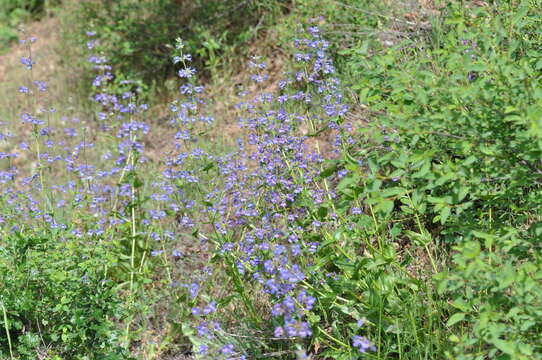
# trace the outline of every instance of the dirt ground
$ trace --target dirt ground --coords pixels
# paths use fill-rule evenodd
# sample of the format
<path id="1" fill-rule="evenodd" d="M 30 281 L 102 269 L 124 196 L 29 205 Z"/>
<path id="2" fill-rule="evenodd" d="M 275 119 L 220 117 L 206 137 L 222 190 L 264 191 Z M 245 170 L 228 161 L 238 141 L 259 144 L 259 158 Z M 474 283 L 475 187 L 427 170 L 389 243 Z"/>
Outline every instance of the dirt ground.
<path id="1" fill-rule="evenodd" d="M 32 23 L 22 27 L 23 31 L 19 32 L 21 40 L 24 38 L 26 33 L 29 37 L 35 36 L 37 40 L 32 46 L 33 57 L 37 64 L 34 69 L 36 78 L 40 78 L 44 81 L 50 80 L 55 72 L 59 56 L 59 39 L 58 30 L 59 22 L 57 18 L 49 17 L 40 21 Z M 19 68 L 24 68 L 20 61 L 20 57 L 27 56 L 27 49 L 23 46 L 15 43 L 8 52 L 0 56 L 0 83 L 5 84 L 3 83 L 10 80 L 10 75 Z"/>

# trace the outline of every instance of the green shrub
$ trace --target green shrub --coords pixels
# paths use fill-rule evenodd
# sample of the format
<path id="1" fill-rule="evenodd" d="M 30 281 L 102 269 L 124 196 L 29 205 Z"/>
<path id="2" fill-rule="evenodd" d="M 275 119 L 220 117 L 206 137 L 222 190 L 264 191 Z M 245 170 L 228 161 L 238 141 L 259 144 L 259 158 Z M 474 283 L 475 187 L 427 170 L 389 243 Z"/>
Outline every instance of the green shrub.
<path id="1" fill-rule="evenodd" d="M 366 46 L 344 51 L 353 57 L 348 66 L 356 82 L 353 86 L 358 92 L 360 101 L 375 115 L 375 121 L 368 132 L 374 148 L 364 148 L 360 154 L 373 175 L 369 185 L 374 189 L 387 189 L 377 195 L 388 202 L 373 203 L 389 213 L 394 209 L 407 214 L 416 213 L 424 218 L 427 226 L 450 242 L 456 242 L 472 229 L 511 224 L 518 226 L 529 222 L 529 215 L 539 209 L 542 142 L 542 129 L 540 121 L 540 103 L 542 99 L 540 71 L 542 64 L 535 50 L 540 40 L 540 9 L 524 4 L 521 11 L 513 12 L 504 5 L 502 9 L 465 9 L 459 6 L 449 6 L 442 43 L 417 45 L 426 47 L 417 49 L 407 43 L 370 55 Z M 496 16 L 499 10 L 514 15 Z"/>
<path id="2" fill-rule="evenodd" d="M 452 305 L 455 311 L 448 321 L 448 326 L 454 326 L 455 333 L 451 338 L 456 344 L 453 354 L 453 359 L 482 359 L 486 357 L 508 359 L 540 359 L 542 355 L 542 266 L 540 255 L 540 245 L 536 242 L 522 241 L 517 235 L 517 230 L 510 229 L 506 234 L 496 235 L 476 232 L 473 240 L 460 245 L 454 257 L 454 267 L 451 272 L 446 271 L 439 275 L 441 292 L 452 296 Z"/>
<path id="3" fill-rule="evenodd" d="M 73 21 L 78 30 L 75 36 L 71 30 L 66 34 L 79 44 L 87 42 L 86 31 L 95 31 L 100 39 L 102 49 L 115 69 L 117 75 L 134 80 L 142 80 L 148 85 L 161 82 L 166 78 L 174 74 L 175 67 L 169 56 L 173 40 L 179 36 L 187 43 L 187 50 L 197 56 L 199 68 L 215 68 L 219 65 L 226 65 L 235 60 L 235 50 L 246 49 L 247 42 L 254 38 L 257 30 L 275 21 L 277 16 L 285 11 L 289 0 L 258 1 L 237 1 L 200 0 L 196 1 L 174 0 L 152 0 L 136 1 L 132 0 L 110 1 L 99 0 L 84 2 L 76 7 Z"/>
<path id="4" fill-rule="evenodd" d="M 38 15 L 44 11 L 47 5 L 50 5 L 50 1 L 38 0 L 2 0 L 0 3 L 0 10 L 4 13 L 9 13 L 23 10 L 29 14 Z"/>
<path id="5" fill-rule="evenodd" d="M 22 232 L 2 236 L 0 244 L 0 301 L 7 317 L 0 317 L 1 332 L 0 349 L 0 358 L 8 358 L 10 346 L 13 353 L 23 359 L 35 359 L 38 353 L 42 354 L 51 349 L 50 356 L 56 355 L 66 359 L 125 359 L 118 343 L 118 333 L 112 319 L 122 319 L 121 305 L 112 283 L 102 281 L 104 264 L 106 257 L 99 245 L 95 247 L 83 246 L 73 239 L 56 234 L 40 235 Z M 5 329 L 9 329 L 11 346 L 5 333 Z"/>
<path id="6" fill-rule="evenodd" d="M 431 28 L 389 45 L 377 38 L 360 40 L 357 45 L 342 49 L 341 69 L 361 105 L 354 117 L 367 120 L 359 130 L 358 145 L 347 147 L 347 154 L 331 168 L 349 170 L 337 187 L 345 202 L 361 202 L 369 213 L 361 227 L 377 226 L 388 238 L 395 239 L 410 255 L 417 248 L 425 249 L 427 259 L 441 282 L 439 299 L 453 296 L 453 307 L 442 311 L 440 316 L 457 345 L 451 357 L 469 359 L 497 358 L 508 359 L 540 359 L 540 253 L 542 180 L 542 78 L 539 45 L 542 38 L 540 1 L 523 1 L 518 6 L 503 2 L 481 7 L 466 7 L 459 3 L 449 2 Z"/>

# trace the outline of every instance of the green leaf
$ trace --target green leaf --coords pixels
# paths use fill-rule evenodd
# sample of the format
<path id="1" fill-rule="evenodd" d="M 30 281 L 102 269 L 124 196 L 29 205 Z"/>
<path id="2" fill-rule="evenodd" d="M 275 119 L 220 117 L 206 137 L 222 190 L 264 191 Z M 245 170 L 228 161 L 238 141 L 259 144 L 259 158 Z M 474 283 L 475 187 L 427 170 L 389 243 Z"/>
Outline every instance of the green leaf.
<path id="1" fill-rule="evenodd" d="M 511 355 L 515 355 L 516 353 L 516 347 L 514 343 L 507 341 L 499 339 L 494 339 L 493 342 L 496 347 L 500 350 L 506 354 Z"/>
<path id="2" fill-rule="evenodd" d="M 461 313 L 456 313 L 449 318 L 446 324 L 449 328 L 450 327 L 454 325 L 459 322 L 464 320 L 466 315 L 465 313 L 459 312 Z"/>
<path id="3" fill-rule="evenodd" d="M 381 196 L 386 198 L 393 197 L 400 194 L 403 194 L 407 191 L 403 188 L 399 187 L 394 187 L 385 189 L 381 192 Z"/>
<path id="4" fill-rule="evenodd" d="M 532 346 L 524 343 L 519 343 L 518 345 L 519 349 L 522 354 L 530 356 L 533 355 L 533 350 Z"/>
<path id="5" fill-rule="evenodd" d="M 444 175 L 440 177 L 439 177 L 435 183 L 436 186 L 440 186 L 450 181 L 451 180 L 456 178 L 456 174 L 454 173 L 448 173 Z"/>
<path id="6" fill-rule="evenodd" d="M 451 213 L 451 209 L 449 206 L 444 206 L 440 212 L 440 220 L 441 224 L 445 224 L 446 220 L 447 220 Z"/>
<path id="7" fill-rule="evenodd" d="M 375 206 L 375 210 L 376 210 L 383 213 L 385 215 L 390 215 L 394 208 L 394 201 L 390 200 L 383 199 L 378 202 L 376 208 Z"/>

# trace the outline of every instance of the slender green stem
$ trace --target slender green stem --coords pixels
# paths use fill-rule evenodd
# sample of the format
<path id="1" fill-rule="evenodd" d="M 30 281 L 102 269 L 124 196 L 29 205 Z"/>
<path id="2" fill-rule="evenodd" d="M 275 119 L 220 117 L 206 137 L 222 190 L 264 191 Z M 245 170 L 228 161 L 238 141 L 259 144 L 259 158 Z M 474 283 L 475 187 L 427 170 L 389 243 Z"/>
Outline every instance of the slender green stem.
<path id="1" fill-rule="evenodd" d="M 135 263 L 136 241 L 137 230 L 136 227 L 136 207 L 135 209 L 136 190 L 135 186 L 132 182 L 131 187 L 131 207 L 130 212 L 131 216 L 130 220 L 131 224 L 131 242 L 130 265 L 130 285 L 129 289 L 131 300 L 131 304 L 133 301 L 133 293 L 135 278 Z M 126 325 L 125 333 L 127 346 L 129 344 L 129 328 L 132 321 L 128 321 Z M 135 167 L 135 157 L 131 148 L 130 153 L 131 154 L 130 163 L 131 171 L 133 171 Z M 135 135 L 130 136 L 132 142 L 135 142 Z"/>
<path id="2" fill-rule="evenodd" d="M 130 280 L 130 292 L 134 291 L 133 290 L 135 274 L 135 259 L 136 237 L 135 208 L 136 207 L 132 206 L 131 211 L 131 236 L 132 240 L 131 245 L 131 250 L 130 263 L 131 267 Z M 134 190 L 132 187 L 132 198 L 134 197 L 135 193 L 134 194 Z"/>
<path id="3" fill-rule="evenodd" d="M 48 195 L 47 190 L 44 183 L 43 168 L 41 158 L 41 151 L 39 137 L 38 125 L 33 125 L 33 133 L 35 142 L 38 171 L 38 174 L 41 188 L 41 192 L 45 198 L 50 211 L 53 212 L 53 207 Z M 26 41 L 26 46 L 29 60 L 32 65 L 32 58 L 33 60 L 31 41 Z M 32 89 L 32 95 L 33 103 L 32 105 L 33 109 L 37 109 L 38 99 L 36 91 Z M 33 67 L 31 64 L 30 69 L 30 83 L 34 85 L 34 76 Z M 27 35 L 25 31 L 22 32 Z"/>
<path id="4" fill-rule="evenodd" d="M 380 360 L 381 353 L 382 339 L 382 325 L 383 305 L 382 301 L 381 299 L 379 305 L 378 322 L 379 320 L 378 332 L 377 351 L 377 356 Z"/>
<path id="5" fill-rule="evenodd" d="M 402 354 L 403 356 L 402 349 L 401 338 L 401 334 L 398 330 L 396 333 L 397 337 L 398 351 L 399 360 L 401 360 L 403 359 Z M 397 320 L 396 321 L 396 327 L 399 328 L 399 324 Z"/>
<path id="6" fill-rule="evenodd" d="M 256 324 L 260 322 L 258 317 L 257 312 L 251 300 L 247 295 L 245 290 L 245 286 L 244 286 L 238 270 L 233 260 L 227 255 L 227 264 L 230 269 L 232 275 L 232 279 L 237 292 L 241 297 L 247 309 L 252 320 Z"/>
<path id="7" fill-rule="evenodd" d="M 375 228 L 375 234 L 377 235 L 377 239 L 380 252 L 381 251 L 383 250 L 383 246 L 381 237 L 379 233 L 378 226 L 378 222 L 375 215 L 373 208 L 371 204 L 368 204 L 374 224 Z"/>
<path id="8" fill-rule="evenodd" d="M 7 314 L 7 311 L 5 307 L 5 305 L 2 301 L 2 306 L 4 321 L 4 328 L 7 336 L 9 349 L 11 359 L 14 359 L 13 350 L 10 332 L 9 331 L 9 326 Z"/>

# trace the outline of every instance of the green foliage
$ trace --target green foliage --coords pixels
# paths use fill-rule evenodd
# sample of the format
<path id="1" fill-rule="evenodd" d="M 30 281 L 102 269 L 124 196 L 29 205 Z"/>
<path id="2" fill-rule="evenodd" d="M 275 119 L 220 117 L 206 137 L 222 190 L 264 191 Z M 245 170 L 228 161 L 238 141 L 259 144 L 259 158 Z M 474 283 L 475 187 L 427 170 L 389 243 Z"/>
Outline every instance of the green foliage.
<path id="1" fill-rule="evenodd" d="M 524 15 L 527 20 L 520 23 L 504 23 L 511 33 L 497 37 L 503 22 L 514 18 L 493 17 L 489 10 L 479 9 L 472 15 L 462 8 L 450 6 L 445 19 L 464 19 L 444 25 L 447 36 L 436 48 L 417 49 L 404 44 L 372 54 L 355 50 L 344 51 L 353 57 L 350 69 L 356 77 L 356 85 L 361 103 L 366 104 L 369 111 L 380 112 L 370 137 L 378 151 L 363 150 L 361 154 L 367 161 L 368 168 L 375 178 L 371 182 L 375 189 L 385 188 L 388 192 L 377 194 L 393 201 L 407 213 L 417 212 L 425 217 L 428 227 L 436 228 L 450 242 L 454 242 L 469 230 L 487 226 L 493 219 L 499 219 L 499 224 L 521 224 L 527 221 L 525 214 L 539 208 L 540 189 L 536 184 L 540 182 L 542 145 L 542 133 L 539 129 L 540 107 L 542 88 L 537 70 L 538 56 L 534 50 L 540 40 L 538 26 L 540 15 L 534 6 Z M 406 189 L 414 203 L 401 194 L 401 187 Z M 381 209 L 389 209 L 386 204 L 375 199 Z M 470 32 L 464 32 L 468 20 Z"/>
<path id="2" fill-rule="evenodd" d="M 443 298 L 436 295 L 431 276 L 441 263 L 429 248 L 435 241 L 413 213 L 402 214 L 399 221 L 394 219 L 396 210 L 394 198 L 401 198 L 406 202 L 409 198 L 408 191 L 392 180 L 379 180 L 370 169 L 376 172 L 378 168 L 371 159 L 366 170 L 364 164 L 346 153 L 340 161 L 322 172 L 322 177 L 329 178 L 340 169 L 349 171 L 346 175 L 335 184 L 340 200 L 336 209 L 339 215 L 341 226 L 324 238 L 316 260 L 315 283 L 324 282 L 330 284 L 321 288 L 317 310 L 323 319 L 329 319 L 326 328 L 334 329 L 334 336 L 347 340 L 348 328 L 355 330 L 352 321 L 364 317 L 367 331 L 371 334 L 376 346 L 376 357 L 383 359 L 398 357 L 406 359 L 430 358 L 445 351 L 449 343 L 441 315 L 448 308 Z M 324 353 L 330 358 L 348 359 L 352 356 L 345 348 L 341 351 L 333 350 Z M 410 245 L 405 242 L 406 233 L 417 234 Z M 320 278 L 318 274 L 334 274 Z M 360 209 L 352 213 L 351 208 Z"/>
<path id="3" fill-rule="evenodd" d="M 0 50 L 4 50 L 7 48 L 7 44 L 8 44 L 14 41 L 18 38 L 17 35 L 16 31 L 12 28 L 7 26 L 1 26 L 0 29 L 0 43 L 2 47 Z"/>
<path id="4" fill-rule="evenodd" d="M 35 234 L 28 232 L 21 232 L 10 235 L 3 235 L 0 244 L 0 301 L 6 312 L 6 319 L 0 318 L 2 333 L 0 344 L 0 352 L 2 358 L 7 358 L 10 346 L 16 357 L 22 359 L 35 359 L 38 353 L 65 359 L 126 359 L 117 343 L 119 334 L 113 322 L 114 319 L 123 319 L 120 303 L 112 282 L 103 280 L 104 248 L 99 245 L 92 248 L 81 246 L 82 244 L 65 233 L 49 234 Z M 8 344 L 4 329 L 9 329 L 12 346 Z"/>
<path id="5" fill-rule="evenodd" d="M 95 31 L 101 43 L 102 49 L 115 69 L 116 75 L 133 80 L 140 80 L 149 86 L 160 83 L 169 76 L 173 75 L 175 67 L 169 56 L 173 39 L 181 37 L 187 45 L 187 51 L 198 56 L 198 68 L 216 72 L 217 67 L 229 65 L 235 58 L 235 52 L 246 47 L 249 40 L 254 38 L 258 29 L 275 21 L 276 16 L 286 10 L 287 0 L 259 1 L 237 1 L 201 0 L 196 1 L 176 0 L 152 0 L 136 1 L 132 0 L 110 1 L 94 1 L 82 2 L 74 11 L 73 25 L 78 29 L 75 33 L 71 29 L 65 34 L 69 37 L 75 36 L 75 43 L 86 43 L 86 31 Z"/>
<path id="6" fill-rule="evenodd" d="M 100 199 L 87 199 L 65 210 L 66 223 L 79 229 L 81 238 L 67 231 L 37 231 L 3 232 L 0 241 L 0 319 L 0 357 L 36 358 L 38 352 L 59 359 L 125 359 L 130 345 L 144 338 L 145 327 L 168 328 L 158 347 L 191 346 L 194 353 L 204 344 L 220 352 L 226 344 L 255 358 L 273 356 L 291 359 L 301 348 L 322 359 L 542 359 L 542 261 L 540 247 L 542 236 L 542 61 L 540 55 L 542 8 L 541 1 L 495 2 L 479 7 L 451 1 L 438 8 L 439 14 L 419 24 L 403 18 L 407 2 L 366 1 L 271 1 L 95 0 L 77 4 L 75 41 L 86 41 L 85 31 L 96 31 L 101 54 L 109 58 L 116 71 L 113 80 L 101 89 L 114 95 L 134 91 L 134 102 L 177 69 L 170 59 L 172 39 L 182 37 L 173 55 L 194 54 L 195 65 L 214 77 L 232 63 L 261 26 L 266 28 L 289 10 L 291 16 L 284 21 L 287 38 L 298 37 L 292 25 L 323 14 L 324 18 L 313 20 L 336 52 L 339 74 L 356 103 L 349 114 L 332 120 L 345 141 L 316 177 L 304 178 L 299 168 L 289 168 L 294 155 L 277 148 L 286 178 L 299 188 L 299 196 L 280 207 L 266 196 L 255 199 L 251 219 L 234 229 L 231 221 L 223 231 L 208 212 L 229 213 L 235 206 L 213 199 L 225 177 L 217 156 L 197 156 L 174 169 L 195 175 L 174 181 L 176 191 L 168 190 L 167 200 L 181 209 L 152 214 L 155 182 L 162 170 L 160 160 L 142 161 L 137 146 L 125 151 L 118 134 L 120 121 L 111 120 L 109 135 L 96 135 L 96 147 L 88 156 L 98 158 L 102 150 L 124 155 L 130 168 L 108 182 L 106 215 L 122 221 L 93 232 L 97 214 L 82 208 Z M 270 315 L 275 295 L 264 292 L 254 270 L 279 256 L 264 248 L 249 260 L 240 243 L 270 215 L 286 215 L 294 208 L 304 215 L 295 218 L 296 233 L 305 256 L 295 262 L 307 272 L 297 284 L 316 300 L 299 319 L 310 323 L 311 336 L 274 336 L 281 320 Z M 264 104 L 261 113 L 273 114 L 282 105 L 305 122 L 294 127 L 328 147 L 328 126 L 319 87 L 294 83 L 289 91 L 311 94 L 311 101 L 276 105 Z M 352 346 L 355 337 L 365 337 L 375 347 L 361 352 Z M 223 327 L 211 338 L 198 334 L 216 320 Z M 190 150 L 205 146 L 189 137 L 182 146 Z M 170 108 L 185 107 L 195 117 L 197 109 L 178 100 Z M 264 182 L 251 187 L 254 177 L 241 183 L 244 188 L 266 188 Z M 311 70 L 298 64 L 291 69 L 307 75 Z M 18 8 L 33 13 L 44 10 L 19 4 Z M 144 115 L 130 113 L 130 121 L 145 121 Z M 320 189 L 330 198 L 315 200 Z M 130 129 L 130 142 L 140 138 Z M 264 134 L 276 137 L 276 127 Z M 151 304 L 156 298 L 166 299 L 158 305 Z M 124 327 L 123 337 L 117 328 L 118 322 Z M 206 133 L 195 127 L 199 137 Z"/>
<path id="7" fill-rule="evenodd" d="M 453 294 L 454 299 L 451 310 L 441 309 L 443 317 L 449 310 L 448 329 L 441 324 L 441 330 L 452 332 L 450 339 L 458 343 L 451 357 L 469 359 L 495 358 L 510 359 L 540 359 L 540 248 L 537 242 L 541 237 L 540 227 L 542 156 L 542 78 L 538 44 L 542 41 L 540 1 L 524 1 L 519 5 L 502 3 L 481 7 L 467 7 L 452 1 L 442 10 L 442 15 L 429 31 L 391 45 L 377 39 L 360 39 L 356 46 L 342 50 L 341 68 L 360 102 L 357 116 L 370 120 L 359 131 L 358 146 L 345 147 L 347 154 L 332 168 L 350 171 L 337 186 L 345 201 L 365 204 L 380 230 L 395 241 L 409 244 L 410 250 L 425 249 L 426 256 L 435 273 L 441 268 L 439 298 Z M 455 252 L 451 264 L 446 261 L 448 251 Z M 360 226 L 372 226 L 369 215 Z M 401 307 L 409 309 L 403 301 Z"/>
<path id="8" fill-rule="evenodd" d="M 454 256 L 454 269 L 438 274 L 441 281 L 439 285 L 440 291 L 452 296 L 453 313 L 446 324 L 456 330 L 451 338 L 456 344 L 453 355 L 455 359 L 480 359 L 486 356 L 502 359 L 540 359 L 542 355 L 542 262 L 540 256 L 540 245 L 538 241 L 530 242 L 521 240 L 517 235 L 517 231 L 512 229 L 503 234 L 490 234 L 475 232 L 473 240 L 464 243 L 457 247 L 457 252 Z"/>
<path id="9" fill-rule="evenodd" d="M 37 0 L 2 0 L 0 3 L 0 8 L 3 13 L 7 14 L 19 11 L 23 11 L 31 14 L 37 15 L 45 11 L 46 6 L 50 5 L 51 1 Z M 53 1 L 57 3 L 59 1 Z"/>

